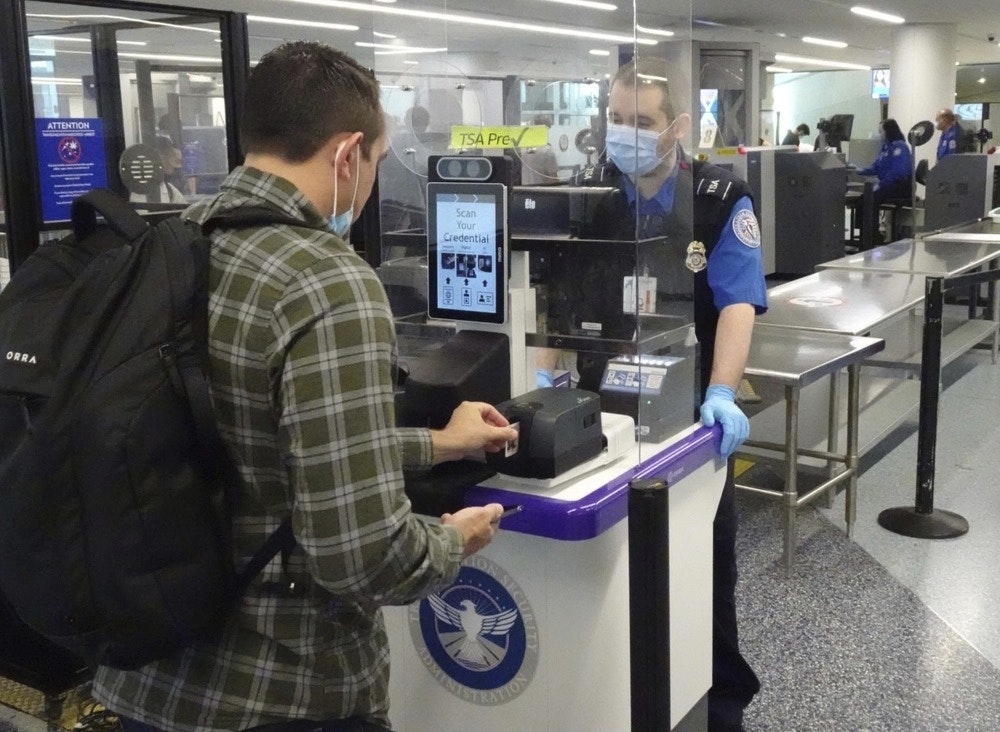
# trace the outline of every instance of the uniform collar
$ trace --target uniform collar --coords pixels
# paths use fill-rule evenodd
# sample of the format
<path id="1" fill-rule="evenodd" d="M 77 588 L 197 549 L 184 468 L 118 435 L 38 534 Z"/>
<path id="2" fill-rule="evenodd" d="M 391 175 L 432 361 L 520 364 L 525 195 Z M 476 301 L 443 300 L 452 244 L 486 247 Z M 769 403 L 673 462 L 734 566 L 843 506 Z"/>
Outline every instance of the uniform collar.
<path id="1" fill-rule="evenodd" d="M 646 199 L 639 194 L 636 186 L 627 175 L 623 175 L 623 186 L 627 201 L 630 206 L 635 205 L 638 198 L 637 213 L 641 215 L 655 215 L 666 216 L 672 212 L 679 173 L 683 170 L 689 170 L 691 166 L 687 160 L 682 149 L 678 146 L 678 157 L 677 164 L 669 177 L 652 198 Z"/>

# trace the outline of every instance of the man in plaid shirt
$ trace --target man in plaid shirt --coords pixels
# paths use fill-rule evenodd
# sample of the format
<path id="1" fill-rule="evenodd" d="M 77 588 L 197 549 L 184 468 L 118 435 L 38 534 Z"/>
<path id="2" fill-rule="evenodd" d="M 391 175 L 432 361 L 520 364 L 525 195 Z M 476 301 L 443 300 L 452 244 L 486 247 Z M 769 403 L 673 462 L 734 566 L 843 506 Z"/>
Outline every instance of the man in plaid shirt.
<path id="1" fill-rule="evenodd" d="M 497 449 L 517 434 L 490 404 L 462 403 L 442 431 L 395 428 L 392 365 L 395 337 L 392 314 L 377 275 L 345 241 L 352 220 L 368 200 L 386 144 L 377 80 L 350 58 L 321 44 L 299 42 L 283 45 L 265 56 L 249 76 L 241 133 L 247 161 L 229 175 L 218 194 L 187 209 L 184 217 L 200 222 L 242 206 L 264 206 L 304 222 L 302 227 L 285 224 L 214 232 L 210 274 L 209 337 L 213 400 L 220 431 L 246 485 L 233 521 L 236 566 L 243 566 L 285 516 L 291 515 L 297 547 L 285 569 L 275 560 L 252 584 L 215 643 L 198 643 L 135 671 L 98 668 L 93 696 L 122 717 L 126 732 L 218 730 L 375 730 L 387 728 L 389 655 L 380 605 L 410 603 L 454 581 L 462 559 L 490 543 L 503 510 L 499 504 L 467 508 L 429 524 L 413 515 L 403 489 L 403 466 L 426 466 L 482 449 Z"/>

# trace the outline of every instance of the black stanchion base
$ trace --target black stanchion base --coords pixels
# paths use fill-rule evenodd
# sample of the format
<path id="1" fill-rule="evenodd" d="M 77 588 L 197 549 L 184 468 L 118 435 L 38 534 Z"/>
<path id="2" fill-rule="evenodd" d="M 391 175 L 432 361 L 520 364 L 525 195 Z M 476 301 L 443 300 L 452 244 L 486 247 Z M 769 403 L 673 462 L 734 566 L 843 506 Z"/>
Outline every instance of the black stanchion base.
<path id="1" fill-rule="evenodd" d="M 935 509 L 928 513 L 918 513 L 915 507 L 897 507 L 884 510 L 878 515 L 878 523 L 884 528 L 898 534 L 917 538 L 938 539 L 959 537 L 969 531 L 969 523 L 965 518 L 953 512 Z"/>

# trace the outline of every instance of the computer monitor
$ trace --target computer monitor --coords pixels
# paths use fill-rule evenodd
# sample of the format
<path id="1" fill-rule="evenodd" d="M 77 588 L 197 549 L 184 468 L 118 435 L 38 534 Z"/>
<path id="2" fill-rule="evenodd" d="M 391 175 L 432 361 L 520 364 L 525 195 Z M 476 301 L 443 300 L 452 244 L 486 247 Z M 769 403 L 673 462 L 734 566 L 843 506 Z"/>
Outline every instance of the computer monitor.
<path id="1" fill-rule="evenodd" d="M 872 70 L 871 95 L 873 99 L 885 99 L 889 97 L 890 91 L 890 69 L 881 68 Z"/>
<path id="2" fill-rule="evenodd" d="M 966 122 L 970 122 L 978 124 L 983 120 L 984 104 L 980 103 L 959 103 L 955 104 L 954 111 L 956 115 Z"/>
<path id="3" fill-rule="evenodd" d="M 509 208 L 510 233 L 512 237 L 528 237 L 535 236 L 565 238 L 608 238 L 600 235 L 603 213 L 615 213 L 620 192 L 616 187 L 562 186 L 516 186 L 511 189 Z"/>
<path id="4" fill-rule="evenodd" d="M 836 148 L 838 152 L 841 151 L 841 144 L 846 141 L 850 140 L 853 127 L 854 114 L 833 114 L 829 120 L 830 126 L 829 130 L 826 134 L 828 145 Z"/>

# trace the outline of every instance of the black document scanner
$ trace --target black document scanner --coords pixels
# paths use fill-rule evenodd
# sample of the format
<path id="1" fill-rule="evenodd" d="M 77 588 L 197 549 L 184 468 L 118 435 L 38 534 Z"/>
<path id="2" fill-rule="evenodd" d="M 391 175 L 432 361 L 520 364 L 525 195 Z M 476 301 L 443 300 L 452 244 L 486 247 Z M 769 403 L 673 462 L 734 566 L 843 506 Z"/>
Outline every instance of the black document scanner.
<path id="1" fill-rule="evenodd" d="M 584 390 L 559 387 L 550 387 L 535 390 L 495 406 L 519 431 L 518 440 L 497 453 L 487 453 L 487 463 L 500 473 L 515 476 L 540 479 L 553 478 L 599 455 L 603 448 L 600 397 L 595 393 Z"/>

